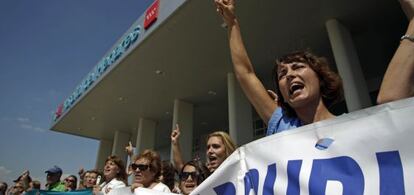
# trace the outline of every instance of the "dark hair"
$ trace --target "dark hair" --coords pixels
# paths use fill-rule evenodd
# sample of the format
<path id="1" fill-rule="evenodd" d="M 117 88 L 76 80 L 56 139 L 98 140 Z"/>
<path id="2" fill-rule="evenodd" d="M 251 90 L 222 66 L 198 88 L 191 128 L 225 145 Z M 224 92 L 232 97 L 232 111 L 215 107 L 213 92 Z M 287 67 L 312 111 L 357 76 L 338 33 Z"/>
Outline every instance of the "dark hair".
<path id="1" fill-rule="evenodd" d="M 167 161 L 162 161 L 162 169 L 161 173 L 163 177 L 162 181 L 161 182 L 168 186 L 171 191 L 173 190 L 175 186 L 174 187 L 175 181 L 175 170 L 171 162 Z"/>
<path id="2" fill-rule="evenodd" d="M 77 177 L 74 175 L 69 175 L 69 176 L 65 178 L 65 180 L 70 177 L 74 178 L 75 182 L 74 180 L 74 186 L 72 186 L 74 189 L 75 191 L 77 187 Z"/>
<path id="3" fill-rule="evenodd" d="M 180 175 L 183 172 L 186 166 L 193 166 L 195 168 L 198 175 L 197 181 L 197 185 L 199 185 L 207 178 L 209 173 L 208 172 L 207 167 L 206 167 L 200 163 L 200 161 L 193 160 L 191 161 L 187 161 L 189 162 L 185 163 L 180 172 Z M 180 179 L 181 181 L 181 178 Z"/>
<path id="4" fill-rule="evenodd" d="M 22 181 L 23 175 L 21 175 L 15 180 L 12 181 L 16 183 L 18 183 L 16 182 Z M 28 174 L 27 179 L 27 181 L 23 181 L 25 184 L 26 182 L 29 183 L 33 180 L 32 179 Z"/>
<path id="5" fill-rule="evenodd" d="M 34 180 L 30 183 L 32 183 L 33 189 L 36 189 L 40 190 L 41 186 L 41 185 L 40 181 Z"/>
<path id="6" fill-rule="evenodd" d="M 91 173 L 96 174 L 97 178 L 99 176 L 103 177 L 103 175 L 100 171 L 96 169 L 91 169 L 93 170 L 89 170 L 85 172 L 85 176 L 87 173 Z M 101 183 L 104 181 L 102 180 L 99 182 Z"/>
<path id="7" fill-rule="evenodd" d="M 343 96 L 342 81 L 338 74 L 331 70 L 328 63 L 327 59 L 323 57 L 319 57 L 315 55 L 309 51 L 297 51 L 283 56 L 277 59 L 272 74 L 273 80 L 276 86 L 276 92 L 278 96 L 280 104 L 286 114 L 291 117 L 295 117 L 296 115 L 295 111 L 284 100 L 279 88 L 278 75 L 277 71 L 279 66 L 282 64 L 296 62 L 300 62 L 308 64 L 311 69 L 316 73 L 320 81 L 320 91 L 324 105 L 328 108 L 342 100 Z"/>
<path id="8" fill-rule="evenodd" d="M 126 171 L 124 162 L 117 156 L 114 155 L 110 156 L 109 156 L 105 162 L 106 165 L 106 162 L 111 161 L 115 163 L 118 167 L 119 168 L 119 172 L 116 174 L 115 178 L 125 183 L 126 186 L 127 184 L 127 176 L 128 178 Z"/>
<path id="9" fill-rule="evenodd" d="M 140 154 L 134 158 L 134 162 L 142 158 L 147 159 L 149 162 L 150 160 L 150 171 L 154 172 L 155 173 L 154 178 L 156 180 L 158 180 L 161 174 L 161 161 L 160 157 L 158 153 L 152 150 L 148 149 L 146 149 Z"/>
<path id="10" fill-rule="evenodd" d="M 96 169 L 91 169 L 93 170 L 89 170 L 85 172 L 85 174 L 88 173 L 93 173 L 97 175 L 98 177 L 99 175 L 102 176 L 102 173 Z"/>
<path id="11" fill-rule="evenodd" d="M 4 189 L 0 189 L 1 190 L 3 191 L 0 191 L 1 192 L 3 192 L 3 194 L 7 194 L 6 193 L 8 186 L 6 182 L 0 182 L 0 185 L 1 183 L 4 187 Z"/>

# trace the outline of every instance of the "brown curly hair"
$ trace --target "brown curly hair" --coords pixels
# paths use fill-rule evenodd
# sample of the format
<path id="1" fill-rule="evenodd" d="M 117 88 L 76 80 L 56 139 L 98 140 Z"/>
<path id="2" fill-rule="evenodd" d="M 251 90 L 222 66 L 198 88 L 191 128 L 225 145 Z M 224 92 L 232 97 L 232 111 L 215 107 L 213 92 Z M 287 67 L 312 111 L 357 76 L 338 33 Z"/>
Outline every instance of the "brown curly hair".
<path id="1" fill-rule="evenodd" d="M 128 176 L 127 175 L 124 162 L 123 161 L 120 157 L 114 155 L 110 155 L 106 160 L 105 163 L 106 165 L 106 162 L 111 161 L 115 163 L 118 167 L 119 168 L 119 172 L 116 174 L 115 178 L 121 181 L 126 185 L 128 184 L 127 179 Z"/>
<path id="2" fill-rule="evenodd" d="M 342 81 L 338 74 L 331 70 L 328 63 L 327 59 L 323 57 L 319 57 L 307 50 L 305 51 L 297 51 L 283 56 L 277 59 L 274 66 L 272 74 L 273 80 L 276 86 L 276 92 L 278 96 L 280 104 L 284 111 L 287 116 L 291 117 L 295 117 L 297 116 L 294 110 L 284 101 L 283 97 L 279 88 L 278 76 L 278 67 L 282 64 L 290 63 L 295 62 L 300 62 L 308 64 L 312 70 L 316 73 L 320 81 L 320 90 L 323 102 L 326 107 L 329 108 L 333 105 L 339 102 L 343 99 Z"/>
<path id="3" fill-rule="evenodd" d="M 142 158 L 146 159 L 151 162 L 150 163 L 149 166 L 151 171 L 155 174 L 154 178 L 157 182 L 158 181 L 161 174 L 161 168 L 162 168 L 160 155 L 155 151 L 148 149 L 146 149 L 140 154 L 134 158 L 134 162 Z"/>
<path id="4" fill-rule="evenodd" d="M 173 190 L 175 186 L 174 187 L 175 181 L 175 170 L 173 165 L 170 161 L 164 160 L 161 165 L 162 169 L 161 170 L 161 175 L 163 176 L 161 182 L 168 186 L 168 187 L 171 191 Z"/>

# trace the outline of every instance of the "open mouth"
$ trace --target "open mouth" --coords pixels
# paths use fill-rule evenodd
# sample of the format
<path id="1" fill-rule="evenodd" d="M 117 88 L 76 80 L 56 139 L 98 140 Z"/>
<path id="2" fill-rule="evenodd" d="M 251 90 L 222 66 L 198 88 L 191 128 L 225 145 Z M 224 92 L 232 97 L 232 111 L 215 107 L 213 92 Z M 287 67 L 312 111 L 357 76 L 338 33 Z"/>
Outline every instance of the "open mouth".
<path id="1" fill-rule="evenodd" d="M 217 159 L 217 157 L 213 156 L 210 156 L 208 157 L 210 165 L 211 163 L 216 161 Z"/>
<path id="2" fill-rule="evenodd" d="M 304 87 L 305 86 L 301 83 L 295 82 L 296 83 L 292 83 L 289 90 L 289 94 L 292 95 L 296 93 L 296 92 L 300 92 Z"/>
<path id="3" fill-rule="evenodd" d="M 197 186 L 193 183 L 189 183 L 184 185 L 186 186 L 184 187 L 189 188 L 194 188 Z"/>

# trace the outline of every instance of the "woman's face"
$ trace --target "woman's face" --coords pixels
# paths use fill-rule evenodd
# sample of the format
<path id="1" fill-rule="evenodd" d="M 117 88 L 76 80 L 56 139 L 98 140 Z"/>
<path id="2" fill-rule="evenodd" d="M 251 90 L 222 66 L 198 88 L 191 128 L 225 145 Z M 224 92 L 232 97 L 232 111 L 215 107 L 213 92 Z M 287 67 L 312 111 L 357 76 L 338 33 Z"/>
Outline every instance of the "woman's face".
<path id="1" fill-rule="evenodd" d="M 210 172 L 214 172 L 221 164 L 227 157 L 226 155 L 226 151 L 225 146 L 221 138 L 216 136 L 213 136 L 209 138 L 207 144 L 207 149 L 206 153 L 208 161 L 208 168 Z"/>
<path id="2" fill-rule="evenodd" d="M 68 176 L 70 177 L 68 177 L 64 179 L 65 187 L 68 188 L 72 189 L 75 188 L 76 184 L 76 179 L 72 177 Z"/>
<path id="3" fill-rule="evenodd" d="M 186 165 L 183 170 L 183 171 L 180 176 L 180 188 L 184 195 L 190 194 L 198 185 L 197 182 L 199 176 L 197 172 L 195 167 L 191 165 Z"/>
<path id="4" fill-rule="evenodd" d="M 308 64 L 300 62 L 293 62 L 291 63 L 283 63 L 278 66 L 278 71 L 277 73 L 279 88 L 284 100 L 294 109 L 302 107 L 307 106 L 311 103 L 315 102 L 319 102 L 320 98 L 320 82 L 318 77 L 316 73 Z"/>
<path id="5" fill-rule="evenodd" d="M 96 185 L 97 178 L 97 174 L 92 172 L 89 172 L 85 174 L 85 187 L 90 188 L 94 186 L 95 185 Z"/>
<path id="6" fill-rule="evenodd" d="M 117 174 L 119 173 L 120 169 L 116 163 L 111 160 L 108 160 L 105 164 L 104 168 L 104 172 L 105 180 L 108 181 L 109 181 L 116 177 Z"/>
<path id="7" fill-rule="evenodd" d="M 13 187 L 11 191 L 13 192 L 11 193 L 18 194 L 22 194 L 24 191 L 24 187 L 22 183 L 21 182 L 17 182 L 14 187 Z"/>
<path id="8" fill-rule="evenodd" d="M 155 174 L 151 169 L 149 160 L 145 158 L 141 158 L 135 161 L 136 162 L 132 166 L 134 170 L 135 178 L 134 183 L 139 183 L 143 185 L 145 186 L 143 187 L 147 187 L 150 185 L 154 182 L 155 182 Z"/>

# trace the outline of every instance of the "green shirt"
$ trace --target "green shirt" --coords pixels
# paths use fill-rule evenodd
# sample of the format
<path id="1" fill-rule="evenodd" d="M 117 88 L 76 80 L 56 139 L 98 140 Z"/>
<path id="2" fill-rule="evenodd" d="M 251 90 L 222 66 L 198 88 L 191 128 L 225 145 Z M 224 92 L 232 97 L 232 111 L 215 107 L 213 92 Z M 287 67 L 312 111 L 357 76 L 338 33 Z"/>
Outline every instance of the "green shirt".
<path id="1" fill-rule="evenodd" d="M 60 182 L 58 182 L 54 184 L 49 186 L 47 190 L 50 191 L 54 191 L 63 192 L 65 191 L 65 187 L 64 183 L 59 181 Z"/>

